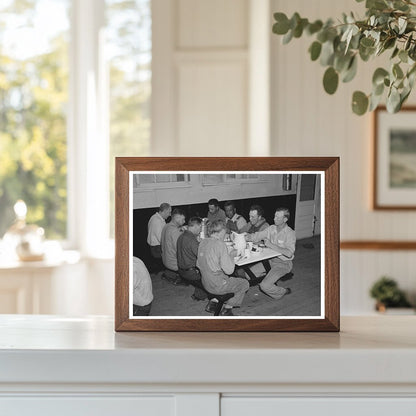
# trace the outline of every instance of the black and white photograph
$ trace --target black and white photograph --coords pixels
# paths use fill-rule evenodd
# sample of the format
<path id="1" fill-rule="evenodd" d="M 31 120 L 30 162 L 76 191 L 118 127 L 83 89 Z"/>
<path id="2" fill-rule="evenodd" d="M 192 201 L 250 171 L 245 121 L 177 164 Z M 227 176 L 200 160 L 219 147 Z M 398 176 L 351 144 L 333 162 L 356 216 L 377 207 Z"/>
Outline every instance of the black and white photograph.
<path id="1" fill-rule="evenodd" d="M 130 172 L 130 260 L 129 303 L 131 319 L 156 318 L 246 318 L 315 319 L 324 318 L 324 238 L 320 231 L 324 229 L 324 172 L 294 172 L 161 172 Z"/>
<path id="2" fill-rule="evenodd" d="M 374 209 L 416 209 L 416 131 L 414 122 L 416 111 L 416 107 L 405 107 L 400 114 L 390 114 L 384 107 L 376 109 L 374 116 L 374 145 L 373 204 Z"/>
<path id="3" fill-rule="evenodd" d="M 390 188 L 416 188 L 416 130 L 414 129 L 405 130 L 401 129 L 394 129 L 390 131 Z"/>

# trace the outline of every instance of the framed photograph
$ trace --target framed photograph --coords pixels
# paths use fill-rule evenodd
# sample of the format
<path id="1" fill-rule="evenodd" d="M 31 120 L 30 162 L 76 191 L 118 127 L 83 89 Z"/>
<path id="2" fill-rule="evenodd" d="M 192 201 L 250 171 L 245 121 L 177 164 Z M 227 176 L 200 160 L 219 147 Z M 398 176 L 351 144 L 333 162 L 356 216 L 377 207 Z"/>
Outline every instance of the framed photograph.
<path id="1" fill-rule="evenodd" d="M 403 108 L 399 113 L 393 114 L 388 113 L 384 107 L 380 107 L 374 113 L 374 157 L 373 194 L 373 209 L 403 210 L 416 209 L 416 107 Z"/>
<path id="2" fill-rule="evenodd" d="M 115 331 L 339 331 L 339 157 L 308 158 L 302 157 L 286 158 L 273 157 L 261 158 L 133 158 L 116 158 L 115 289 Z"/>

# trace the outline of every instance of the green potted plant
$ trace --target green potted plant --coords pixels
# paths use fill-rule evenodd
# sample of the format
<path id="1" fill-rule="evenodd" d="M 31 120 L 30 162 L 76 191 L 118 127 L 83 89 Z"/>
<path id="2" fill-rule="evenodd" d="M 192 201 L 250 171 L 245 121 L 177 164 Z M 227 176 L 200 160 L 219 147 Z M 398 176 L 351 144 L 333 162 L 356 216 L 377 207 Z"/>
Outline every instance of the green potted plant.
<path id="1" fill-rule="evenodd" d="M 393 279 L 386 276 L 383 276 L 378 280 L 374 283 L 370 290 L 370 296 L 376 300 L 376 310 L 380 312 L 385 312 L 387 308 L 408 308 L 412 306 L 407 299 L 405 294 L 398 286 L 397 282 Z"/>
<path id="2" fill-rule="evenodd" d="M 416 0 L 365 0 L 365 17 L 359 18 L 352 13 L 345 14 L 337 20 L 331 19 L 325 21 L 317 20 L 312 22 L 296 13 L 290 18 L 280 11 L 274 14 L 275 22 L 272 29 L 275 34 L 283 36 L 283 43 L 287 44 L 294 38 L 298 38 L 305 34 L 312 36 L 314 40 L 309 47 L 309 53 L 312 61 L 319 61 L 322 66 L 326 68 L 323 78 L 323 84 L 325 91 L 329 94 L 334 94 L 338 87 L 339 81 L 350 82 L 356 75 L 359 61 L 366 62 L 375 57 L 385 54 L 389 54 L 389 65 L 383 65 L 375 70 L 372 79 L 372 90 L 369 94 L 359 91 L 354 91 L 352 99 L 352 111 L 358 115 L 362 115 L 376 108 L 386 93 L 386 108 L 391 114 L 399 111 L 413 89 L 416 77 Z M 355 0 L 361 4 L 364 0 Z"/>

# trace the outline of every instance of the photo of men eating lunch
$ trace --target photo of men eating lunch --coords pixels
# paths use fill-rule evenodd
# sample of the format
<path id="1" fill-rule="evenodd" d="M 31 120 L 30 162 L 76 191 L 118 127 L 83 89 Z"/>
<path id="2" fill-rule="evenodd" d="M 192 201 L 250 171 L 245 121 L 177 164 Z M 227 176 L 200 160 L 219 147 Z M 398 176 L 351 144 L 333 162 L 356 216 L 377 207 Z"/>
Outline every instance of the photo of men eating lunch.
<path id="1" fill-rule="evenodd" d="M 188 317 L 265 317 L 269 316 L 302 317 L 320 317 L 323 303 L 323 281 L 321 261 L 321 222 L 323 218 L 321 196 L 323 192 L 320 173 L 279 173 L 250 172 L 190 173 L 134 173 L 132 189 L 133 236 L 132 259 L 134 282 L 130 299 L 133 304 L 133 318 L 177 316 Z M 150 287 L 151 294 L 144 300 L 134 293 Z"/>

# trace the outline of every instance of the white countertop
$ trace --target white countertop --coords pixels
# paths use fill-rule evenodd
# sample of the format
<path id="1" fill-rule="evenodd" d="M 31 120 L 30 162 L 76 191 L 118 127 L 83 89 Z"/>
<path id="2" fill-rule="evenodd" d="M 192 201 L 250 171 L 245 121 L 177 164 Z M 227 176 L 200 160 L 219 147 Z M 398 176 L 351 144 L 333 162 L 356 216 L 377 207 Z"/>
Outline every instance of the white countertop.
<path id="1" fill-rule="evenodd" d="M 79 383 L 130 383 L 173 384 L 184 383 L 188 385 L 199 383 L 356 383 L 405 383 L 416 384 L 416 316 L 391 316 L 345 317 L 341 320 L 342 331 L 338 333 L 114 333 L 113 319 L 106 317 L 67 318 L 55 316 L 36 316 L 2 315 L 0 319 L 0 383 Z"/>

